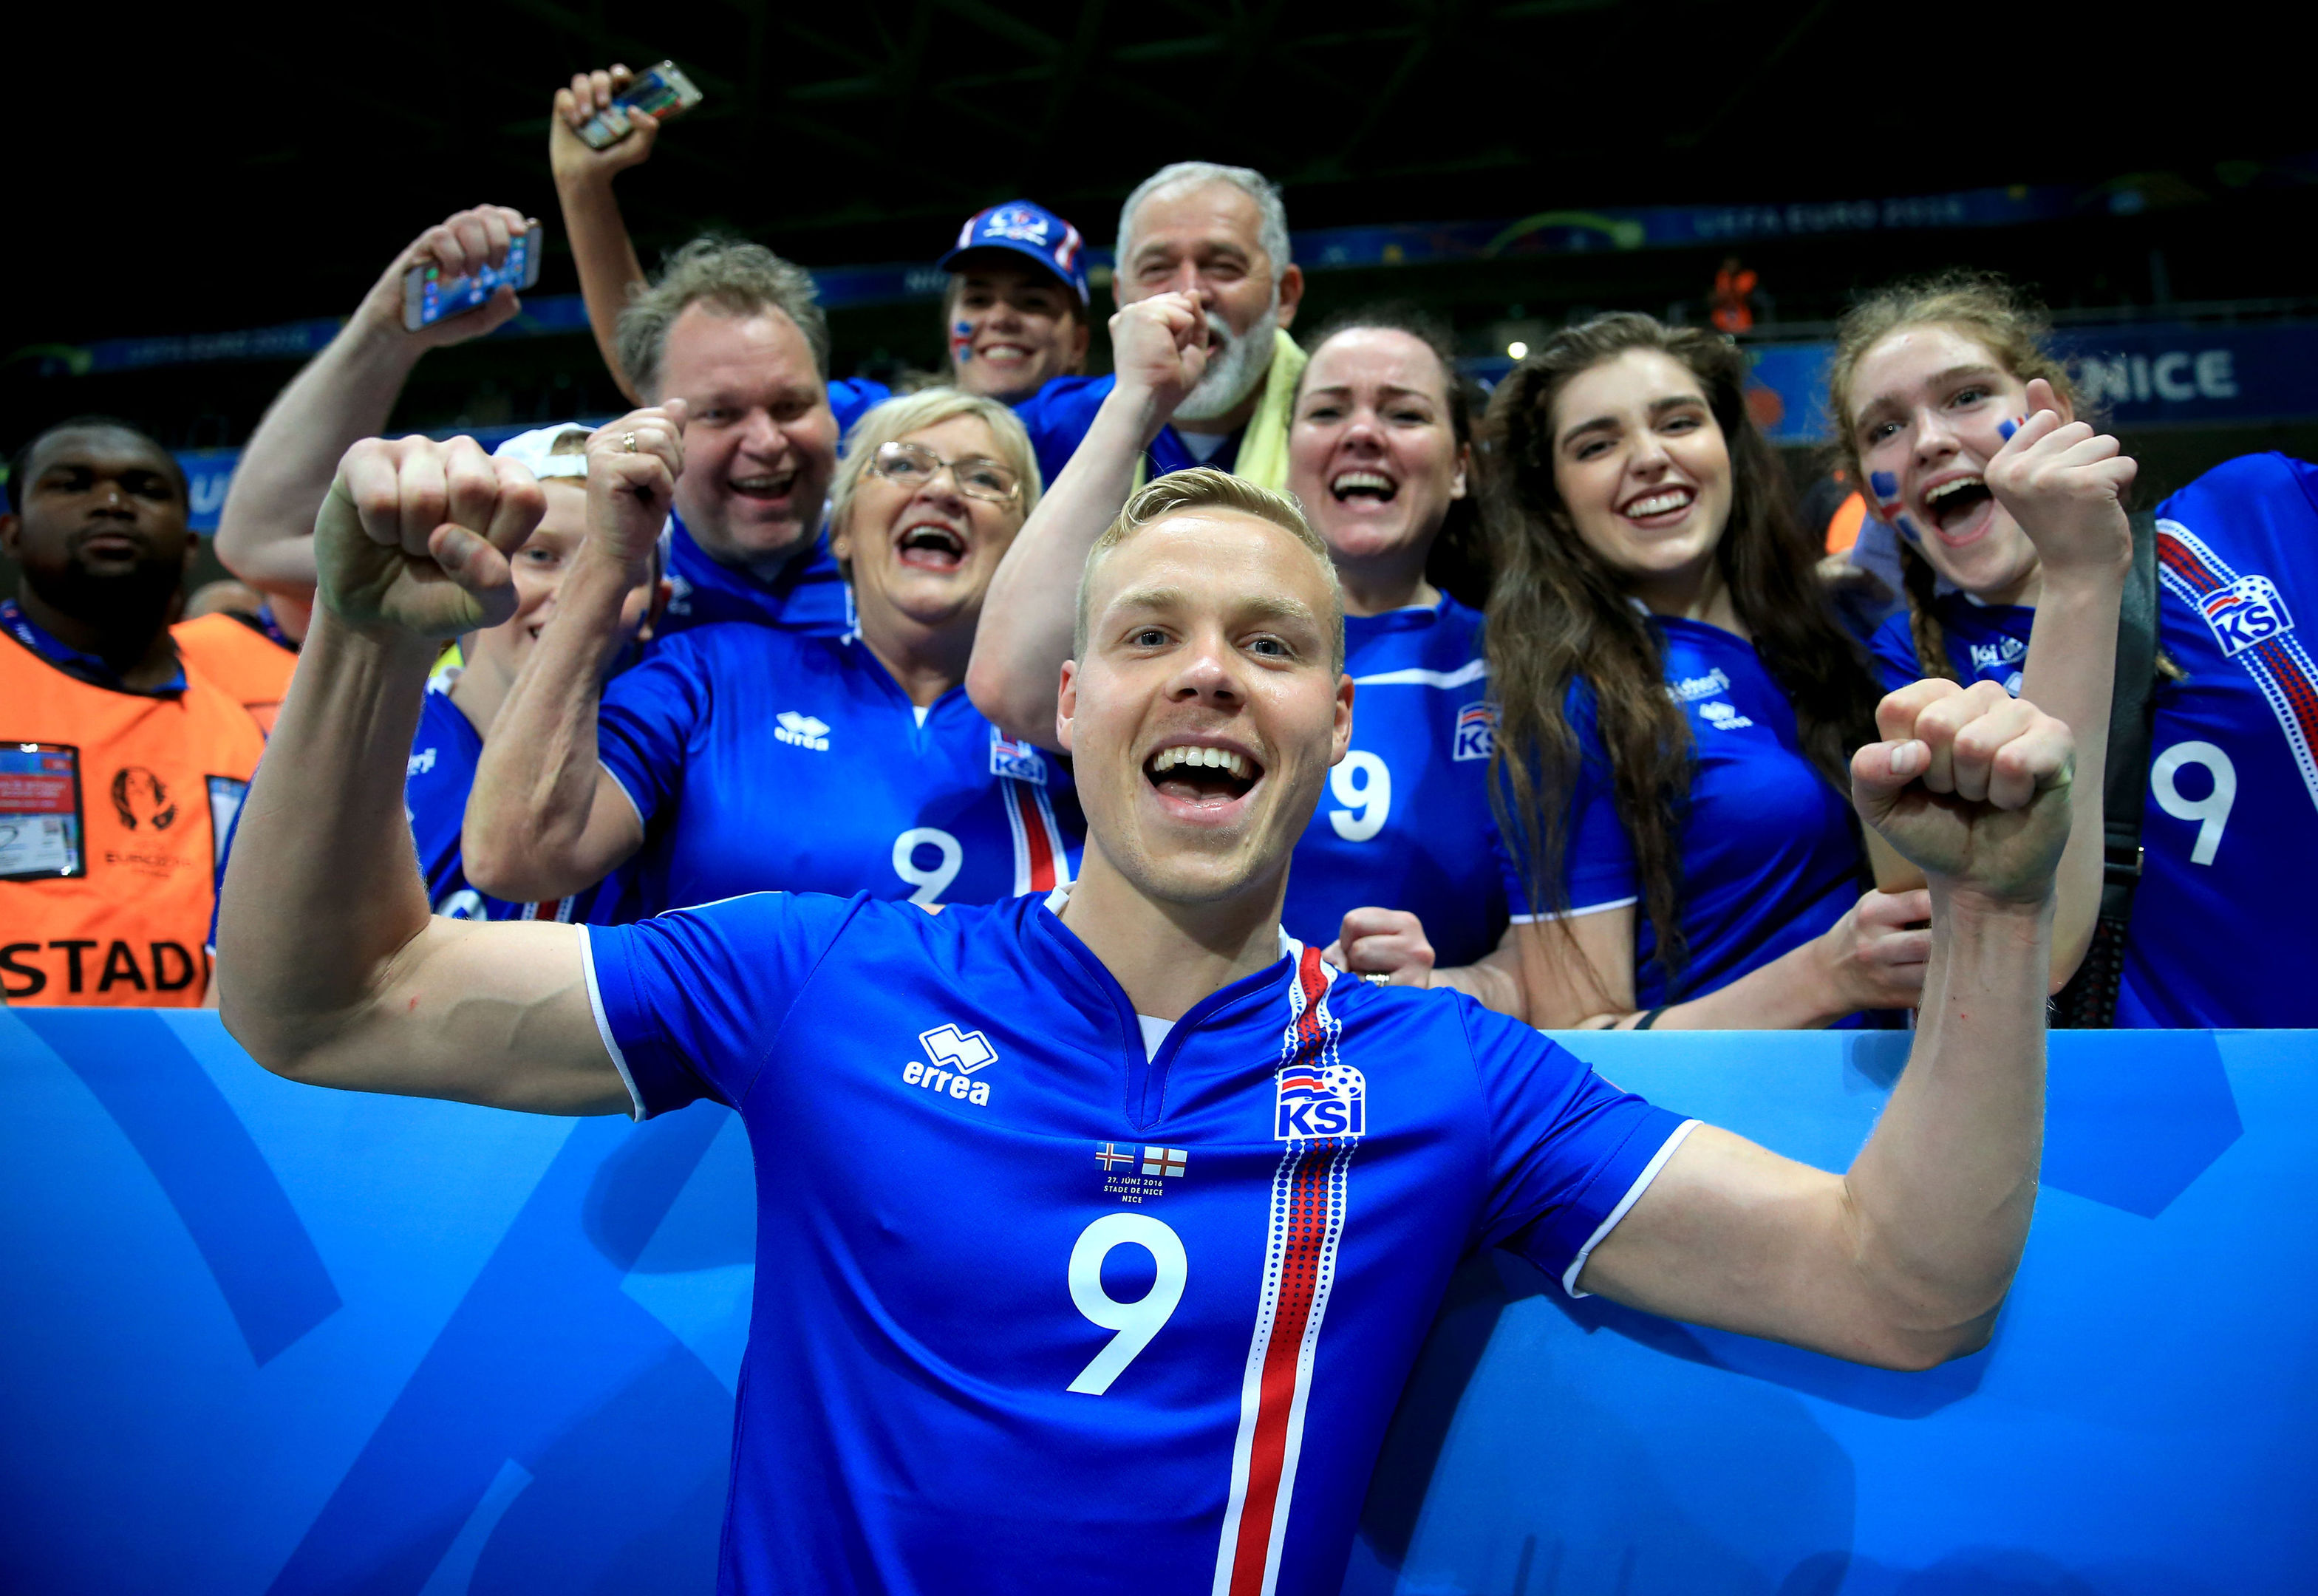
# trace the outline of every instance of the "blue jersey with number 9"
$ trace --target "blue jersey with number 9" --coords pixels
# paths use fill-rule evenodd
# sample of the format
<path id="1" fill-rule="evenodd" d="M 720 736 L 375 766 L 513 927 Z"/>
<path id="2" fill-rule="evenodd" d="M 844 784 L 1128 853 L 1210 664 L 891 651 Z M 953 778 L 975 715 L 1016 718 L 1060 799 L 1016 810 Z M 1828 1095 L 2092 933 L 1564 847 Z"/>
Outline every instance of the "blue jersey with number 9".
<path id="1" fill-rule="evenodd" d="M 979 902 L 1054 887 L 1074 878 L 1084 828 L 1065 767 L 1037 749 L 1005 740 L 956 687 L 920 713 L 859 638 L 830 639 L 747 622 L 703 626 L 660 641 L 642 663 L 606 685 L 598 721 L 600 760 L 634 805 L 646 830 L 626 910 L 642 915 L 766 889 L 907 898 L 922 905 Z"/>
<path id="2" fill-rule="evenodd" d="M 1478 612 L 1444 595 L 1435 605 L 1346 618 L 1347 670 L 1355 679 L 1352 738 L 1346 758 L 1330 770 L 1327 788 L 1294 854 L 1282 919 L 1292 936 L 1323 947 L 1337 939 L 1343 914 L 1356 907 L 1394 908 L 1418 915 L 1441 967 L 1469 964 L 1496 947 L 1508 919 L 1487 788 L 1495 728 Z"/>
<path id="3" fill-rule="evenodd" d="M 1055 912 L 1062 894 L 927 914 L 906 904 L 763 893 L 588 934 L 588 976 L 606 1045 L 646 1114 L 706 1096 L 739 1109 L 758 1168 L 757 1269 L 719 1590 L 735 1594 L 838 1591 L 1332 1596 L 1341 1586 L 1359 1511 L 1387 1425 L 1460 1256 L 1502 1244 L 1573 1287 L 1587 1258 L 1670 1156 L 1687 1124 L 1608 1085 L 1541 1035 L 1457 995 L 1374 987 L 1339 975 L 1285 937 L 1280 961 L 1199 1000 L 1150 1052 L 1125 991 Z"/>
<path id="4" fill-rule="evenodd" d="M 2226 462 L 2157 507 L 2160 645 L 2184 674 L 2156 684 L 2142 833 L 2143 874 L 2134 894 L 2117 1025 L 2171 1028 L 2318 1027 L 2318 991 L 2302 975 L 2290 883 L 2318 882 L 2318 668 L 2300 624 L 2318 605 L 2318 467 L 2272 452 Z M 1948 655 L 1962 680 L 1995 679 L 2017 693 L 2035 611 L 2023 606 L 1979 606 L 1953 593 L 1937 601 Z M 1918 675 L 1904 613 L 1879 633 L 1875 648 L 1887 687 L 1904 686 Z"/>

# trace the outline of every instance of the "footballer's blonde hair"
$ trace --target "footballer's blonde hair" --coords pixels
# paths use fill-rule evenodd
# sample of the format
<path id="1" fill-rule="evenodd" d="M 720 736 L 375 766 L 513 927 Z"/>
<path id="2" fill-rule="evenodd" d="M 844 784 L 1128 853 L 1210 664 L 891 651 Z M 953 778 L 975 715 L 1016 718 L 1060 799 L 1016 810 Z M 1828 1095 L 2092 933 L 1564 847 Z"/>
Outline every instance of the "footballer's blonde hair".
<path id="1" fill-rule="evenodd" d="M 1343 593 L 1329 546 L 1308 522 L 1295 495 L 1268 489 L 1214 468 L 1199 467 L 1162 476 L 1136 492 L 1088 551 L 1078 589 L 1073 651 L 1074 659 L 1084 657 L 1088 637 L 1092 582 L 1099 567 L 1126 541 L 1149 526 L 1178 516 L 1208 510 L 1235 511 L 1285 531 L 1311 555 L 1324 575 L 1333 608 L 1331 629 L 1333 668 L 1341 673 L 1345 655 Z"/>

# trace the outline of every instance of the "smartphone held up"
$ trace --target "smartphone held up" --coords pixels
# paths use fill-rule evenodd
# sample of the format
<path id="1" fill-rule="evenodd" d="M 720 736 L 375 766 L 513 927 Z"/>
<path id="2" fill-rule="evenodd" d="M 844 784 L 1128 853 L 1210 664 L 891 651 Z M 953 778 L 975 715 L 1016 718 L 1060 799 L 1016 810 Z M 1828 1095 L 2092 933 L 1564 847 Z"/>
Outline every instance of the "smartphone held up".
<path id="1" fill-rule="evenodd" d="M 643 114 L 661 122 L 699 104 L 703 94 L 672 61 L 663 61 L 636 76 L 605 109 L 595 113 L 575 130 L 580 138 L 592 148 L 603 149 L 626 137 L 632 130 L 633 117 Z"/>
<path id="2" fill-rule="evenodd" d="M 428 261 L 409 268 L 403 279 L 403 326 L 415 332 L 442 320 L 486 305 L 502 284 L 522 291 L 534 287 L 539 280 L 543 252 L 542 229 L 535 226 L 512 238 L 503 263 L 497 267 L 486 265 L 467 273 L 445 274 L 438 263 Z"/>

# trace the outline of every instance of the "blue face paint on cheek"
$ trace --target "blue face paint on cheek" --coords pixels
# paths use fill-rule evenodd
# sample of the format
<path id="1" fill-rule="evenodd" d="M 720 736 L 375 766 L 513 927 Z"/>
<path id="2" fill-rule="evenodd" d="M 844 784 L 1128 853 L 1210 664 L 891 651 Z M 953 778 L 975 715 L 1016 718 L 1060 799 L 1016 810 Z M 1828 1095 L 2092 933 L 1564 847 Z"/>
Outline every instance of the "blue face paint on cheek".
<path id="1" fill-rule="evenodd" d="M 1898 498 L 1898 488 L 1896 479 L 1891 473 L 1882 471 L 1871 471 L 1869 479 L 1871 489 L 1881 502 L 1888 503 Z"/>
<path id="2" fill-rule="evenodd" d="M 2005 441 L 2009 442 L 2018 429 L 2019 423 L 2011 419 L 2000 419 L 1997 425 L 1997 430 Z"/>
<path id="3" fill-rule="evenodd" d="M 962 321 L 955 324 L 950 342 L 953 357 L 956 362 L 962 363 L 970 360 L 972 354 L 972 341 L 973 327 L 971 323 Z"/>

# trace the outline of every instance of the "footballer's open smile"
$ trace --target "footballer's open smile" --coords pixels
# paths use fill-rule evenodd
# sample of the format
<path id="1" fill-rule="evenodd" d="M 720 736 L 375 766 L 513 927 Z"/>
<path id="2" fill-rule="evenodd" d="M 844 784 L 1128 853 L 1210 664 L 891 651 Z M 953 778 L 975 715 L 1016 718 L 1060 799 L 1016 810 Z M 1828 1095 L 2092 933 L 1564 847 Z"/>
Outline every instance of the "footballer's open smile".
<path id="1" fill-rule="evenodd" d="M 1228 824 L 1239 817 L 1264 775 L 1264 763 L 1241 740 L 1191 734 L 1169 735 L 1141 764 L 1160 806 L 1173 819 L 1192 825 Z"/>
<path id="2" fill-rule="evenodd" d="M 1061 711 L 1083 804 L 1109 861 L 1163 901 L 1204 901 L 1250 889 L 1271 892 L 1350 735 L 1352 687 L 1339 666 L 1339 601 L 1326 557 L 1284 528 L 1242 512 L 1208 506 L 1146 525 L 1100 557 L 1089 578 L 1084 657 L 1066 668 Z"/>

